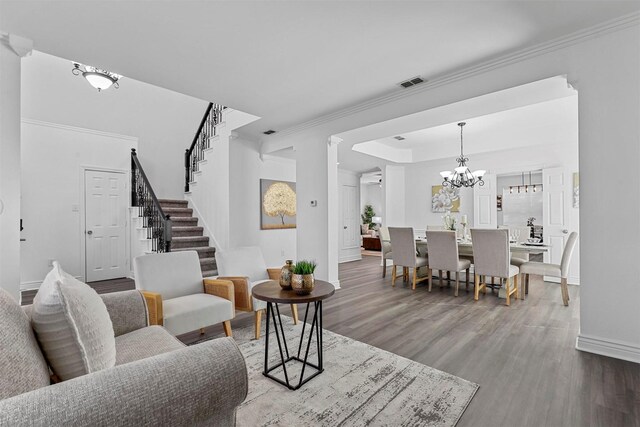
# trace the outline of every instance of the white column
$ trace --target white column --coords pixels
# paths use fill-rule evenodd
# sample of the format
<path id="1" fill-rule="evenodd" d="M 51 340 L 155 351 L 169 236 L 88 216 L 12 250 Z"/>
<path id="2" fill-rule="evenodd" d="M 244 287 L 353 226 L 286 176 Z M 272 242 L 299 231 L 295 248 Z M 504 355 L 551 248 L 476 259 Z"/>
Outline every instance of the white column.
<path id="1" fill-rule="evenodd" d="M 328 140 L 326 136 L 315 136 L 302 137 L 295 143 L 296 157 L 297 223 L 297 260 L 308 259 L 317 261 L 316 278 L 330 282 L 339 289 L 338 272 L 338 231 L 339 224 L 337 176 L 337 145 L 339 140 L 333 137 Z"/>
<path id="2" fill-rule="evenodd" d="M 404 166 L 386 165 L 383 170 L 383 194 L 384 216 L 383 221 L 387 226 L 398 227 L 406 226 L 405 209 L 405 194 L 406 190 L 405 181 L 405 170 Z"/>
<path id="3" fill-rule="evenodd" d="M 20 162 L 20 115 L 21 57 L 30 54 L 32 45 L 30 41 L 13 35 L 5 34 L 0 34 L 0 287 L 8 291 L 16 300 L 20 301 L 20 233 L 19 229 L 20 221 L 20 177 L 21 173 Z"/>

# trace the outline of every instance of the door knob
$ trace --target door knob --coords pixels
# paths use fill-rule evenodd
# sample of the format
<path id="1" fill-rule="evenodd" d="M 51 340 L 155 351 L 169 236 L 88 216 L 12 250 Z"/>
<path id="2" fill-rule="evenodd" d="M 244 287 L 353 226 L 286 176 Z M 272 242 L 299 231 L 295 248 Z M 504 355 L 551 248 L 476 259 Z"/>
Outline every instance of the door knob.
<path id="1" fill-rule="evenodd" d="M 87 233 L 88 235 L 92 235 L 93 234 L 92 230 L 88 230 Z"/>
<path id="2" fill-rule="evenodd" d="M 345 229 L 347 229 L 347 226 L 342 227 Z"/>
<path id="3" fill-rule="evenodd" d="M 568 230 L 567 229 L 563 229 L 562 232 L 564 234 L 568 234 Z"/>

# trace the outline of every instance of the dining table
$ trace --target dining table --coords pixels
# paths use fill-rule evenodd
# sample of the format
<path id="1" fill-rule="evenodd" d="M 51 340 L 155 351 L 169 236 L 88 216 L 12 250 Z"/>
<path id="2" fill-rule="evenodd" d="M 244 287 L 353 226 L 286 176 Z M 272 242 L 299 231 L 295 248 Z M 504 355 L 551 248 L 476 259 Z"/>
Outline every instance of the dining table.
<path id="1" fill-rule="evenodd" d="M 535 254 L 543 253 L 548 252 L 549 245 L 543 244 L 535 244 L 522 242 L 520 243 L 510 243 L 510 251 L 513 252 Z M 458 249 L 467 249 L 467 251 L 473 247 L 471 240 L 462 239 L 458 239 Z M 426 238 L 417 238 L 416 243 L 417 249 L 422 250 L 419 252 L 428 251 Z"/>

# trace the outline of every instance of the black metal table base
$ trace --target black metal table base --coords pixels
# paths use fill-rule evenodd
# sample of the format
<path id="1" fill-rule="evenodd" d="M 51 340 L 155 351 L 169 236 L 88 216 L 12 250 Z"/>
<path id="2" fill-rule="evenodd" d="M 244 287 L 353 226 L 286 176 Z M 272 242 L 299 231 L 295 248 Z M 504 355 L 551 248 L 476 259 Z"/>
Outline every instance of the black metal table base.
<path id="1" fill-rule="evenodd" d="M 267 306 L 265 344 L 265 358 L 263 375 L 287 387 L 292 390 L 296 390 L 309 381 L 318 375 L 323 372 L 322 335 L 322 301 L 313 302 L 313 319 L 311 324 L 305 352 L 304 353 L 304 358 L 301 358 L 302 347 L 305 339 L 305 331 L 311 303 L 307 303 L 302 332 L 298 348 L 297 355 L 290 355 L 285 336 L 278 305 L 277 303 L 267 302 Z M 278 344 L 281 362 L 269 367 L 269 343 L 270 319 L 272 319 L 275 327 L 275 333 Z M 287 368 L 288 362 L 297 362 L 302 363 L 302 368 L 297 385 L 292 385 L 289 379 Z M 311 344 L 313 340 L 314 332 L 317 349 L 317 363 L 312 363 L 308 360 Z M 284 374 L 284 380 L 269 373 L 282 366 Z M 304 374 L 308 367 L 315 369 L 315 372 L 305 378 Z"/>

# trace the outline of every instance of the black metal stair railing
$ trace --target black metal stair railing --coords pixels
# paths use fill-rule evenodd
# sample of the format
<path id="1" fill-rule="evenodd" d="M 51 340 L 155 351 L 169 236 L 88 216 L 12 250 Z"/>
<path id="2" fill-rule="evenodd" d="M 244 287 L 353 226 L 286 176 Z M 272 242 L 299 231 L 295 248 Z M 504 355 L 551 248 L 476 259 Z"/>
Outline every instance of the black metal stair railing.
<path id="1" fill-rule="evenodd" d="M 172 229 L 170 216 L 164 213 L 156 196 L 137 157 L 136 149 L 131 149 L 131 206 L 139 208 L 139 216 L 143 218 L 143 226 L 146 230 L 148 239 L 152 239 L 152 252 L 171 252 Z"/>
<path id="2" fill-rule="evenodd" d="M 217 135 L 217 126 L 223 121 L 223 111 L 227 107 L 217 104 L 209 103 L 209 104 L 198 129 L 191 145 L 185 152 L 185 192 L 189 192 L 189 185 L 194 179 L 194 172 L 198 171 L 200 161 L 204 159 L 204 153 L 206 149 L 210 148 L 210 138 Z"/>

